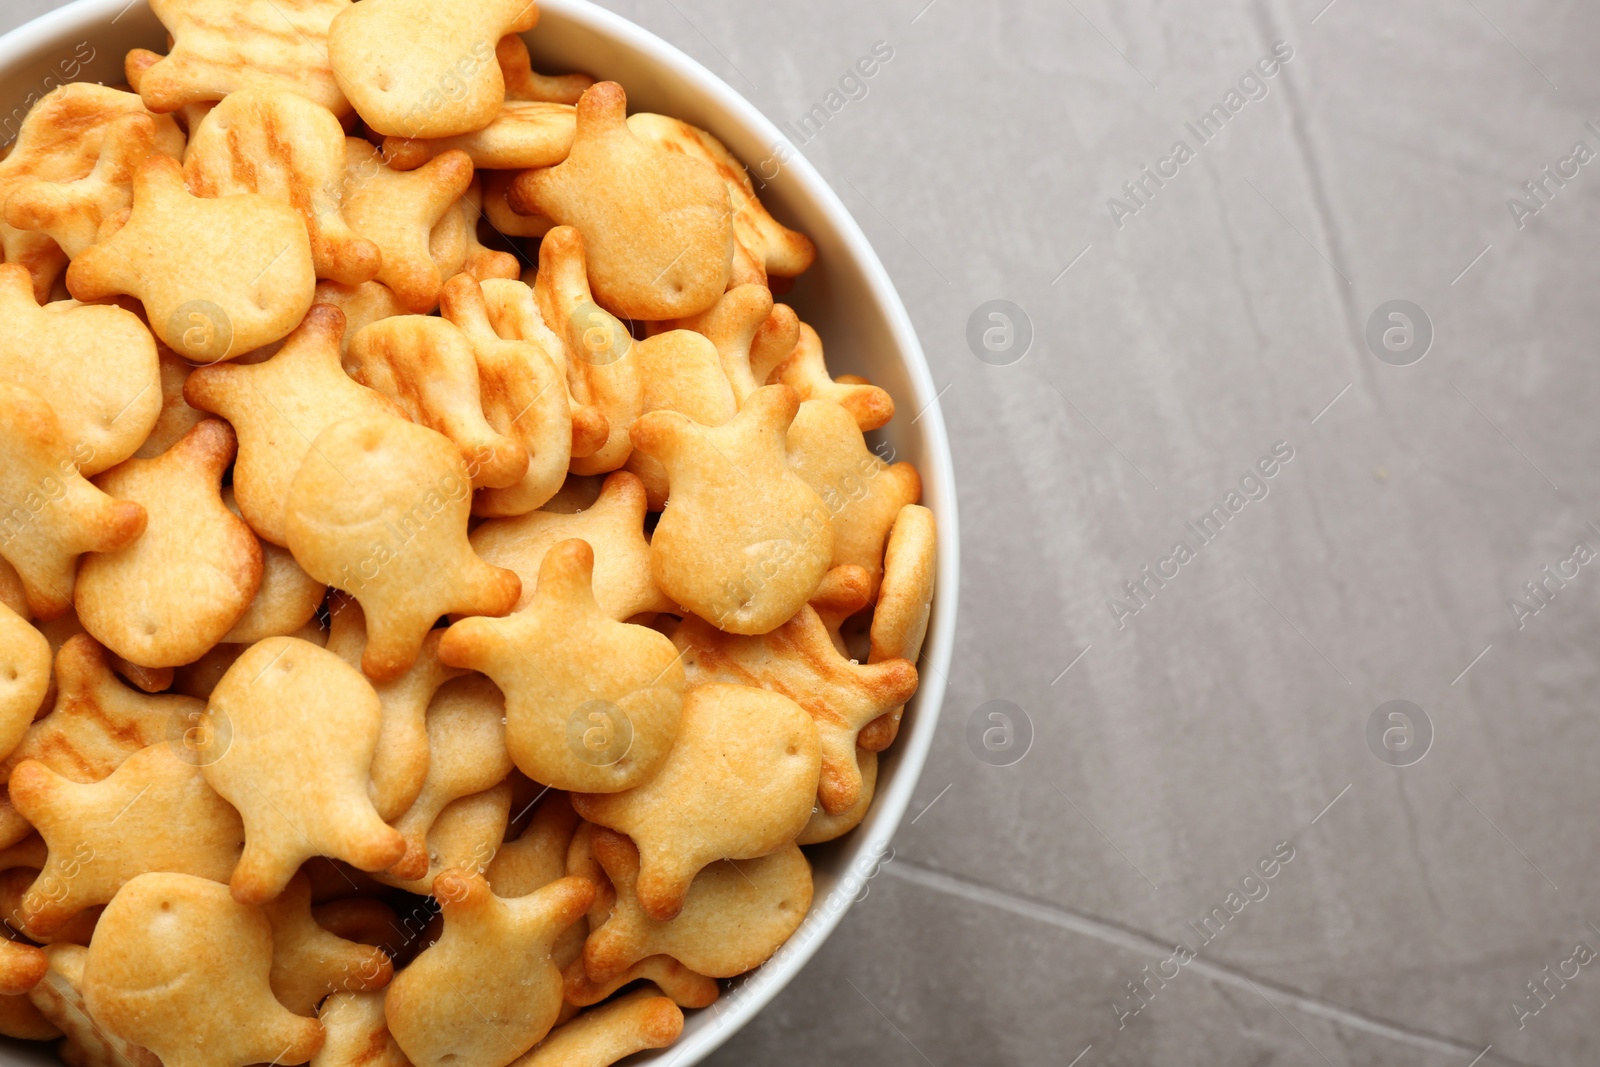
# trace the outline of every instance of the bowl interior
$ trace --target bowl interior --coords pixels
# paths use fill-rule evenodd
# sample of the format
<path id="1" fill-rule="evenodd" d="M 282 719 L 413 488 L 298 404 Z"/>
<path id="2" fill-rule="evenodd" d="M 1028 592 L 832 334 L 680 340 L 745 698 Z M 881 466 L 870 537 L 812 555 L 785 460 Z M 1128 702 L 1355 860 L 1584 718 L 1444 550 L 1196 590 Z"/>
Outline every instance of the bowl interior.
<path id="1" fill-rule="evenodd" d="M 887 845 L 909 801 L 935 728 L 949 670 L 957 591 L 958 539 L 952 464 L 935 387 L 906 313 L 876 256 L 847 210 L 819 175 L 754 107 L 692 59 L 636 26 L 583 0 L 541 0 L 541 24 L 526 36 L 537 68 L 553 74 L 577 69 L 621 83 L 628 91 L 630 111 L 650 110 L 682 119 L 715 133 L 757 176 L 759 196 L 781 221 L 809 235 L 818 244 L 818 262 L 783 299 L 820 332 L 832 373 L 860 373 L 890 391 L 899 410 L 892 424 L 868 438 L 880 455 L 915 463 L 924 478 L 924 501 L 935 513 L 939 528 L 939 571 L 934 609 L 921 661 L 922 685 L 908 709 L 898 741 L 881 759 L 875 803 L 861 827 L 837 842 L 808 850 L 815 870 L 816 895 L 808 920 L 772 961 L 741 979 L 712 1008 L 689 1014 L 682 1039 L 672 1048 L 628 1062 L 678 1065 L 697 1062 L 753 1016 L 810 958 L 880 866 L 892 856 Z M 0 39 L 0 145 L 12 140 L 31 102 L 64 82 L 89 80 L 121 85 L 123 55 L 136 46 L 165 52 L 167 34 L 142 0 L 78 0 Z M 48 1045 L 0 1043 L 0 1063 L 53 1063 Z"/>

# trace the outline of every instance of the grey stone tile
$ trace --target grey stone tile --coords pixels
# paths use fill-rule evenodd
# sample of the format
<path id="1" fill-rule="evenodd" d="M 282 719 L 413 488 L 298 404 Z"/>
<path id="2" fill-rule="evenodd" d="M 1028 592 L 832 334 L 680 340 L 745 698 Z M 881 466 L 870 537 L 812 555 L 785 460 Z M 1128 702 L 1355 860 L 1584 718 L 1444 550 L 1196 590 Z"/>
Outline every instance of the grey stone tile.
<path id="1" fill-rule="evenodd" d="M 0 33 L 7 32 L 33 19 L 63 6 L 60 0 L 11 0 L 0 13 Z"/>
<path id="2" fill-rule="evenodd" d="M 1247 976 L 1170 966 L 1171 981 L 1148 980 L 1142 1005 L 1126 987 L 1170 954 L 1112 929 L 1087 933 L 1036 914 L 1044 910 L 1019 901 L 1009 910 L 937 890 L 891 862 L 814 961 L 759 1019 L 712 1057 L 711 1063 L 825 1063 L 1051 1065 L 1239 1064 L 1244 1065 L 1462 1067 L 1481 1051 L 1413 1032 L 1389 1030 L 1327 1006 L 1301 1001 Z M 1499 1062 L 1492 1051 L 1482 1063 Z"/>
<path id="3" fill-rule="evenodd" d="M 1568 355 L 1556 376 L 1508 349 L 1505 336 L 1520 332 L 1531 349 L 1584 335 L 1575 250 L 1588 241 L 1581 214 L 1561 234 L 1573 248 L 1522 252 L 1519 281 L 1490 295 L 1448 284 L 1477 251 L 1459 222 L 1473 195 L 1460 174 L 1457 119 L 1545 108 L 1543 82 L 1459 76 L 1500 56 L 1501 38 L 1441 7 L 1408 8 L 1412 29 L 1387 27 L 1372 6 L 1328 13 L 1376 33 L 1384 54 L 1430 47 L 1399 72 L 1298 13 L 1240 6 L 1195 17 L 1131 6 L 1012 10 L 981 20 L 932 9 L 962 31 L 916 38 L 905 81 L 886 81 L 854 116 L 871 131 L 829 127 L 815 154 L 836 183 L 845 175 L 873 204 L 847 196 L 903 286 L 941 381 L 956 382 L 943 407 L 957 443 L 966 543 L 962 638 L 946 728 L 926 776 L 925 800 L 954 783 L 938 807 L 903 834 L 904 854 L 1142 930 L 1173 935 L 1280 839 L 1304 837 L 1302 866 L 1218 957 L 1385 1019 L 1522 1048 L 1532 1062 L 1583 1062 L 1582 1012 L 1540 1018 L 1542 1034 L 1516 1032 L 1512 996 L 1593 910 L 1594 843 L 1573 817 L 1597 799 L 1587 760 L 1600 739 L 1582 698 L 1593 676 L 1594 603 L 1569 593 L 1540 615 L 1541 633 L 1516 631 L 1504 599 L 1579 536 L 1593 490 L 1594 426 L 1567 397 L 1593 395 L 1595 368 Z M 1105 219 L 1102 202 L 1281 35 L 1298 49 L 1273 86 L 1119 232 Z M 1168 546 L 1279 438 L 1297 448 L 1272 490 L 1120 631 L 1104 600 Z M 1365 315 L 1382 300 L 1406 293 L 1435 309 L 1438 347 L 1409 373 L 1379 364 L 1363 346 Z M 1034 311 L 1036 351 L 1014 369 L 983 368 L 963 350 L 965 312 L 989 295 L 1009 295 Z M 1440 734 L 1431 759 L 1402 772 L 1381 766 L 1366 750 L 1362 727 L 1378 704 L 1401 695 L 1425 704 Z M 961 735 L 967 712 L 996 696 L 1028 707 L 1038 734 L 1029 759 L 1004 772 L 971 761 Z M 1359 143 L 1318 141 L 1324 116 L 1365 135 Z M 1350 209 L 1332 183 L 1343 171 L 1362 178 Z M 1386 227 L 1387 243 L 1355 228 L 1363 211 Z M 1053 288 L 1049 279 L 1087 243 L 1093 250 Z M 1348 784 L 1353 788 L 1314 829 L 1309 821 Z M 1540 413 L 1523 443 L 1511 414 Z M 1503 125 L 1477 138 L 1508 153 Z M 1549 293 L 1532 310 L 1516 291 Z M 1052 75 L 1054 94 L 1026 94 Z M 1129 62 L 1156 76 L 1151 93 Z M 1129 56 L 1106 47 L 1092 20 Z M 1051 682 L 1089 644 L 1073 673 Z"/>
<path id="4" fill-rule="evenodd" d="M 1486 1063 L 1593 1064 L 1598 979 L 1585 969 L 1519 1030 L 1526 983 L 1568 957 L 1578 939 L 1600 947 L 1599 847 L 1585 817 L 1600 805 L 1600 725 L 1593 713 L 1600 611 L 1589 568 L 1520 628 L 1505 603 L 1600 521 L 1592 320 L 1597 179 L 1587 167 L 1520 231 L 1504 202 L 1582 136 L 1600 75 L 1587 60 L 1600 12 L 1574 0 L 1525 9 L 1504 1 L 1261 0 L 1192 5 L 1098 2 L 736 4 L 728 0 L 627 0 L 610 5 L 698 57 L 781 123 L 822 101 L 853 59 L 884 39 L 896 56 L 804 149 L 857 215 L 899 285 L 927 349 L 954 442 L 965 535 L 958 658 L 919 804 L 946 794 L 899 835 L 900 862 L 918 881 L 887 874 L 792 988 L 724 1051 L 718 1062 L 1064 1063 L 1089 1043 L 1091 1063 L 1466 1063 L 1492 1041 Z M 1296 856 L 1201 954 L 1216 975 L 1188 969 L 1121 1033 L 1108 1003 L 1149 957 L 1136 947 L 1182 937 L 1282 840 Z M 1106 606 L 1281 439 L 1296 457 L 1124 627 Z M 1281 38 L 1295 57 L 1119 229 L 1106 206 Z M 1032 351 L 1013 367 L 987 367 L 966 350 L 966 317 L 993 296 L 1024 305 L 1036 331 Z M 1404 369 L 1378 363 L 1363 340 L 1369 313 L 1397 296 L 1423 305 L 1437 333 L 1427 358 Z M 1368 716 L 1393 697 L 1420 703 L 1436 730 L 1433 750 L 1415 767 L 1387 768 L 1366 747 Z M 965 747 L 967 716 L 994 697 L 1027 709 L 1034 747 L 1015 767 L 985 767 Z M 1048 905 L 1075 927 L 934 888 L 941 876 Z M 0 26 L 51 5 L 25 1 L 0 11 Z M 1279 1011 L 1230 976 L 1247 975 L 1278 999 Z"/>

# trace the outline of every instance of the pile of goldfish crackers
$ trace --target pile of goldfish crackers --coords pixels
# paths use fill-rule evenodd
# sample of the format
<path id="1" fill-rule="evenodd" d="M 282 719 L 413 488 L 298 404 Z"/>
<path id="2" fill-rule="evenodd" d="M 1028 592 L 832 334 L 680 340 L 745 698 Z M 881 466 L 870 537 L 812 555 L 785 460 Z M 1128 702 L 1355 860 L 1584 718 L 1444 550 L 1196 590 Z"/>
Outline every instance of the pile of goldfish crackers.
<path id="1" fill-rule="evenodd" d="M 529 0 L 149 0 L 169 35 L 167 53 L 128 52 L 124 87 L 70 83 L 37 100 L 0 164 L 0 911 L 0 1033 L 52 1041 L 73 1067 L 600 1065 L 671 1043 L 728 979 L 758 967 L 798 929 L 813 901 L 808 847 L 845 835 L 863 819 L 916 677 L 933 592 L 935 528 L 911 464 L 885 462 L 863 438 L 895 414 L 889 394 L 856 376 L 830 377 L 818 334 L 775 298 L 816 258 L 813 243 L 767 214 L 741 164 L 709 133 L 661 114 L 631 114 L 620 84 L 534 73 L 524 39 L 539 17 Z"/>

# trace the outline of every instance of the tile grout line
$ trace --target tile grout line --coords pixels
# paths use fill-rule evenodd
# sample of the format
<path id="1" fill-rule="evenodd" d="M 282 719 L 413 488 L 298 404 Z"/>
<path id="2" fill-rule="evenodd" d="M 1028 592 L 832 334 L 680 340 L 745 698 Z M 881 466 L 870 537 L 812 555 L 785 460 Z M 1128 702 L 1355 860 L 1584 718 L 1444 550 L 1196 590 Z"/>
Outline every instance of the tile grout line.
<path id="1" fill-rule="evenodd" d="M 884 866 L 883 873 L 945 895 L 961 898 L 1061 928 L 1129 951 L 1165 956 L 1172 947 L 1157 937 L 1056 905 L 1049 904 L 938 870 L 901 857 L 891 864 Z M 1218 983 L 1244 990 L 1255 988 L 1270 1001 L 1283 1002 L 1305 1013 L 1357 1030 L 1441 1054 L 1473 1056 L 1482 1050 L 1478 1044 L 1407 1028 L 1294 990 L 1275 981 L 1199 957 L 1185 967 Z M 1523 1061 L 1496 1056 L 1500 1062 L 1517 1067 L 1533 1067 Z"/>
<path id="2" fill-rule="evenodd" d="M 1285 78 L 1283 89 L 1286 104 L 1289 136 L 1308 191 L 1314 226 L 1320 230 L 1330 260 L 1335 264 L 1348 265 L 1335 210 L 1323 181 L 1320 163 L 1296 89 L 1291 79 Z M 1359 310 L 1355 304 L 1354 281 L 1335 291 L 1336 299 L 1344 312 L 1345 325 L 1356 352 L 1364 347 Z M 1287 39 L 1289 35 L 1278 26 L 1274 11 L 1268 5 L 1267 0 L 1258 0 L 1251 8 L 1250 22 L 1263 43 L 1269 43 L 1275 38 Z"/>

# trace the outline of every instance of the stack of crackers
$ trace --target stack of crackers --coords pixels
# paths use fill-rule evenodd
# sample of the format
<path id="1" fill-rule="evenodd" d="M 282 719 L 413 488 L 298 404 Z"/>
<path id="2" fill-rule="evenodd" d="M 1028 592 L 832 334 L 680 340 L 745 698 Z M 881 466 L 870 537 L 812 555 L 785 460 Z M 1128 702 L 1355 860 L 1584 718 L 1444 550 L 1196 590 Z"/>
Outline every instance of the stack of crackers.
<path id="1" fill-rule="evenodd" d="M 171 37 L 167 53 L 129 52 L 124 88 L 68 83 L 36 102 L 0 171 L 0 903 L 0 1033 L 51 1041 L 74 1067 L 241 1067 L 255 1063 L 439 1067 L 606 1063 L 675 1041 L 691 1011 L 772 955 L 803 922 L 814 892 L 806 850 L 856 828 L 911 695 L 933 592 L 935 529 L 914 467 L 881 459 L 864 438 L 894 417 L 890 395 L 857 376 L 831 377 L 818 334 L 776 299 L 816 258 L 813 243 L 767 214 L 741 164 L 710 133 L 664 115 L 632 114 L 620 84 L 534 72 L 524 40 L 539 14 L 528 0 L 150 0 Z"/>

